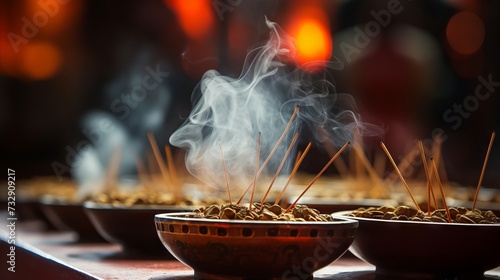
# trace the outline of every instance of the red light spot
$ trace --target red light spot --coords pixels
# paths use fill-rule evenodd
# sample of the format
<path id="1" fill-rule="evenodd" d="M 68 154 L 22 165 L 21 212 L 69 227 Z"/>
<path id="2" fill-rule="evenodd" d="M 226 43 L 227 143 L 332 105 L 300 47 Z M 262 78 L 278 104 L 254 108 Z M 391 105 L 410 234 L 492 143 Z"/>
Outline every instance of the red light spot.
<path id="1" fill-rule="evenodd" d="M 214 19 L 213 8 L 210 1 L 204 0 L 165 0 L 165 2 L 177 15 L 181 27 L 188 37 L 195 39 L 203 38 L 210 34 L 214 25 Z"/>
<path id="2" fill-rule="evenodd" d="M 464 11 L 456 14 L 449 20 L 446 31 L 446 35 L 448 42 L 452 49 L 458 53 L 466 55 L 477 52 L 484 42 L 485 33 L 483 21 L 475 13 Z"/>

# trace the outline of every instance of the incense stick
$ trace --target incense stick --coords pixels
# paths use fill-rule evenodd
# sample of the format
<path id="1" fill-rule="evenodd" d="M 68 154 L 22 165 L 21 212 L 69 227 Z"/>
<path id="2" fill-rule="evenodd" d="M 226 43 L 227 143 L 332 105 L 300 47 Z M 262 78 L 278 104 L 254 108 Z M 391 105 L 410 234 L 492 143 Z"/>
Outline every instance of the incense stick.
<path id="1" fill-rule="evenodd" d="M 173 190 L 174 200 L 177 206 L 180 202 L 181 198 L 181 192 L 180 187 L 181 189 L 181 184 L 176 170 L 175 165 L 173 158 L 171 149 L 169 145 L 165 145 L 165 149 L 168 166 L 168 170 L 170 175 Z"/>
<path id="2" fill-rule="evenodd" d="M 494 130 L 491 135 L 490 141 L 484 161 L 479 180 L 476 190 L 474 198 L 472 207 L 472 211 L 476 210 L 475 209 L 476 204 L 478 196 L 482 182 L 484 174 L 488 160 L 491 150 L 495 137 L 496 134 Z"/>
<path id="3" fill-rule="evenodd" d="M 427 182 L 427 202 L 428 214 L 430 217 L 431 213 L 431 193 L 432 185 L 426 158 L 422 140 L 420 138 L 418 142 L 421 156 L 425 174 L 426 174 Z"/>
<path id="4" fill-rule="evenodd" d="M 261 200 L 261 205 L 263 205 L 274 183 L 286 161 L 294 145 L 298 138 L 299 134 L 299 132 L 297 132 L 292 140 L 277 170 L 274 175 L 268 188 Z"/>
<path id="5" fill-rule="evenodd" d="M 262 172 L 274 153 L 283 140 L 291 126 L 292 123 L 298 112 L 299 108 L 300 107 L 296 106 L 294 111 L 285 128 L 280 137 L 264 162 L 257 173 L 257 176 L 259 176 L 261 172 Z M 242 200 L 248 191 L 252 186 L 254 182 L 250 182 L 250 183 L 245 190 L 238 200 L 236 204 L 239 204 Z"/>
<path id="6" fill-rule="evenodd" d="M 228 176 L 227 169 L 226 165 L 223 151 L 221 142 L 219 145 L 221 153 L 223 169 L 224 174 L 225 178 L 226 185 L 229 202 L 231 205 L 232 203 L 232 201 L 230 191 L 229 181 Z"/>
<path id="7" fill-rule="evenodd" d="M 163 177 L 165 183 L 167 187 L 169 187 L 172 192 L 173 188 L 171 178 L 169 177 L 169 173 L 167 169 L 167 167 L 161 156 L 157 143 L 152 133 L 148 131 L 147 136 L 150 142 L 153 153 L 155 157 L 161 173 Z"/>
<path id="8" fill-rule="evenodd" d="M 443 202 L 443 204 L 447 214 L 448 222 L 452 223 L 450 212 L 446 202 L 446 199 L 441 182 L 441 181 L 437 167 L 437 166 L 433 158 L 430 158 L 431 161 L 435 175 L 437 179 L 441 195 Z"/>
<path id="9" fill-rule="evenodd" d="M 381 142 L 381 146 L 388 158 L 392 164 L 397 174 L 402 182 L 406 188 L 412 200 L 415 205 L 417 210 L 421 210 L 412 193 L 409 187 L 397 166 L 390 153 L 383 142 Z"/>
<path id="10" fill-rule="evenodd" d="M 446 171 L 445 164 L 442 158 L 442 145 L 443 139 L 442 141 L 442 136 L 439 134 L 433 138 L 433 148 L 431 153 L 433 157 L 439 172 L 440 172 L 441 184 L 446 185 L 448 181 L 448 179 Z"/>
<path id="11" fill-rule="evenodd" d="M 354 142 L 353 147 L 353 148 L 357 156 L 360 160 L 362 165 L 368 173 L 370 178 L 371 178 L 377 187 L 387 194 L 390 194 L 390 192 L 386 190 L 385 186 L 383 185 L 382 180 L 379 176 L 366 157 L 359 144 L 355 143 Z"/>
<path id="12" fill-rule="evenodd" d="M 412 164 L 414 162 L 418 155 L 415 153 L 418 153 L 418 144 L 417 142 L 410 150 L 401 161 L 399 165 L 398 164 L 398 168 L 402 175 Z M 387 185 L 391 185 L 396 179 L 398 176 L 396 170 L 394 170 L 391 174 L 387 176 L 385 180 Z"/>
<path id="13" fill-rule="evenodd" d="M 144 164 L 138 155 L 136 159 L 137 172 L 139 179 L 140 184 L 142 188 L 146 190 L 151 189 L 150 182 L 150 180 L 146 171 Z"/>
<path id="14" fill-rule="evenodd" d="M 342 158 L 340 158 L 334 162 L 335 166 L 341 178 L 345 178 L 344 179 L 349 177 L 349 168 L 348 168 L 346 163 L 345 162 Z M 329 140 L 324 141 L 324 145 L 325 149 L 330 157 L 332 157 L 337 151 L 336 149 Z M 321 133 L 325 133 L 324 130 L 320 130 Z"/>
<path id="15" fill-rule="evenodd" d="M 347 147 L 350 143 L 351 142 L 346 142 L 342 147 L 330 160 L 309 184 L 303 191 L 295 200 L 286 210 L 285 212 L 289 212 L 296 204 L 300 199 L 310 188 L 314 183 L 328 168 L 340 155 Z"/>
<path id="16" fill-rule="evenodd" d="M 261 132 L 259 132 L 258 135 L 258 140 L 256 158 L 256 165 L 254 174 L 253 185 L 250 201 L 249 206 L 249 210 L 252 210 L 252 206 L 256 187 L 257 175 L 259 167 L 259 161 L 261 145 Z"/>
<path id="17" fill-rule="evenodd" d="M 279 204 L 279 203 L 289 184 L 294 177 L 300 165 L 307 154 L 312 145 L 312 144 L 310 141 L 306 148 L 302 153 L 299 158 L 296 162 L 292 171 L 290 175 L 281 192 L 275 201 L 274 205 L 275 204 Z"/>

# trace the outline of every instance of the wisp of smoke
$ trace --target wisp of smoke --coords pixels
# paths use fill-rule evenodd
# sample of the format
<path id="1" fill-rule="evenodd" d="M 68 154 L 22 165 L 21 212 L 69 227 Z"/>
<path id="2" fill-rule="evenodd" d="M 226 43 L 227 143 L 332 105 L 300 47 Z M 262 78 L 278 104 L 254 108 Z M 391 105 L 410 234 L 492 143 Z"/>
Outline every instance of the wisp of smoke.
<path id="1" fill-rule="evenodd" d="M 186 122 L 171 135 L 170 141 L 172 145 L 186 149 L 186 167 L 193 176 L 212 186 L 223 188 L 225 184 L 220 145 L 224 154 L 228 174 L 231 179 L 231 187 L 246 187 L 254 175 L 258 133 L 261 132 L 261 163 L 265 160 L 282 134 L 295 108 L 299 105 L 299 112 L 286 136 L 267 165 L 264 173 L 273 174 L 278 167 L 295 133 L 299 131 L 315 138 L 305 140 L 319 143 L 327 140 L 339 146 L 352 139 L 353 130 L 364 134 L 369 126 L 361 122 L 356 110 L 354 99 L 349 95 L 336 93 L 334 84 L 323 77 L 319 79 L 314 75 L 291 66 L 295 53 L 293 41 L 276 23 L 265 21 L 270 30 L 270 37 L 266 44 L 250 52 L 240 77 L 234 78 L 224 76 L 214 70 L 207 71 L 193 95 L 194 106 Z M 282 172 L 288 172 L 295 159 L 291 158 Z M 329 64 L 332 69 L 341 69 L 342 65 L 338 62 Z"/>

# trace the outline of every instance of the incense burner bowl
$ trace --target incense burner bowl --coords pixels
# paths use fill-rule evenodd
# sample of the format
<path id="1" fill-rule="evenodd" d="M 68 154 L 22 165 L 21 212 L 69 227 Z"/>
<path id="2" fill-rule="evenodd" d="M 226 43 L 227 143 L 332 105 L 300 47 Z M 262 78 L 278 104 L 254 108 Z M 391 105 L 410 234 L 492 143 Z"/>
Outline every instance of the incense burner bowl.
<path id="1" fill-rule="evenodd" d="M 85 213 L 83 208 L 82 203 L 77 203 L 63 202 L 50 199 L 43 199 L 40 207 L 47 218 L 58 230 L 65 231 L 74 231 L 78 236 L 77 242 L 85 243 L 106 242 L 97 231 Z"/>
<path id="2" fill-rule="evenodd" d="M 345 253 L 353 241 L 358 222 L 354 220 L 340 217 L 328 222 L 262 221 L 206 219 L 200 218 L 186 218 L 187 213 L 156 214 L 155 222 L 158 235 L 164 246 L 180 261 L 194 269 L 195 279 L 313 279 L 313 272 L 335 261 Z"/>
<path id="3" fill-rule="evenodd" d="M 140 205 L 123 206 L 109 204 L 105 204 L 88 201 L 84 203 L 84 210 L 95 228 L 104 239 L 111 243 L 121 244 L 125 252 L 130 253 L 144 253 L 156 255 L 168 255 L 157 236 L 153 219 L 156 214 L 165 213 L 173 213 L 194 210 L 196 206 Z"/>
<path id="4" fill-rule="evenodd" d="M 375 266 L 377 274 L 398 279 L 412 278 L 417 279 L 483 279 L 485 272 L 500 266 L 500 224 L 472 224 L 406 221 L 398 220 L 387 220 L 357 217 L 348 217 L 359 222 L 359 227 L 354 241 L 349 250 L 357 257 Z M 353 211 L 334 212 L 333 217 L 339 218 L 344 217 Z"/>

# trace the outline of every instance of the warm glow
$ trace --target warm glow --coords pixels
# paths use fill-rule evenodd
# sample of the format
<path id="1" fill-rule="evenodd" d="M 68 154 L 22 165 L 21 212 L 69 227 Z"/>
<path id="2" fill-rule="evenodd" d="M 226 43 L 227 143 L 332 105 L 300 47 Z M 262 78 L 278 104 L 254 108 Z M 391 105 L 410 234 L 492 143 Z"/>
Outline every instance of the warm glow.
<path id="1" fill-rule="evenodd" d="M 38 42 L 36 43 L 30 43 L 25 46 L 22 52 L 19 53 L 20 57 L 20 67 L 24 75 L 32 79 L 46 79 L 51 77 L 60 69 L 61 63 L 61 54 L 59 49 L 51 43 L 47 42 Z"/>
<path id="2" fill-rule="evenodd" d="M 295 36 L 297 52 L 297 57 L 299 64 L 303 64 L 308 62 L 320 60 L 328 60 L 330 56 L 331 52 L 331 39 L 326 29 L 317 22 L 311 20 L 309 21 L 304 21 L 301 25 L 296 35 Z"/>
<path id="3" fill-rule="evenodd" d="M 327 8 L 320 2 L 313 1 L 309 2 L 297 2 L 291 8 L 288 18 L 288 22 L 285 29 L 295 40 L 296 53 L 295 58 L 300 67 L 306 70 L 314 71 L 325 66 L 326 62 L 330 59 L 332 51 L 332 38 L 330 33 L 328 16 L 325 11 Z"/>
<path id="4" fill-rule="evenodd" d="M 213 12 L 212 1 L 204 0 L 165 0 L 165 3 L 176 13 L 181 27 L 188 37 L 195 39 L 200 39 L 205 37 L 211 33 L 214 25 L 214 16 Z"/>
<path id="5" fill-rule="evenodd" d="M 79 21 L 84 8 L 84 4 L 82 0 L 61 1 L 61 3 L 55 0 L 51 1 L 29 0 L 25 2 L 25 8 L 23 13 L 38 30 L 43 35 L 58 35 L 58 33 L 71 29 Z"/>
<path id="6" fill-rule="evenodd" d="M 475 13 L 464 11 L 456 14 L 452 17 L 448 23 L 446 31 L 446 36 L 449 44 L 453 50 L 460 54 L 467 55 L 477 52 L 484 42 L 485 33 L 483 21 Z"/>

